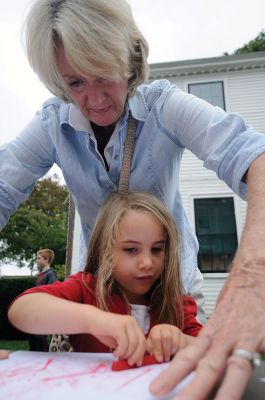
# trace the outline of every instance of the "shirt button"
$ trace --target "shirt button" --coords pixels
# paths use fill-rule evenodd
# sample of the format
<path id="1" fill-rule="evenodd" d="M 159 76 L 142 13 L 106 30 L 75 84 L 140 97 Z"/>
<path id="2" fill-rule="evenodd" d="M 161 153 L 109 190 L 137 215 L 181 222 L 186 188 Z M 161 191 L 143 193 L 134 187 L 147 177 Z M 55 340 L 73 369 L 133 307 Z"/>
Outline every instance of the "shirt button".
<path id="1" fill-rule="evenodd" d="M 119 159 L 119 155 L 115 155 L 114 159 L 117 160 Z"/>

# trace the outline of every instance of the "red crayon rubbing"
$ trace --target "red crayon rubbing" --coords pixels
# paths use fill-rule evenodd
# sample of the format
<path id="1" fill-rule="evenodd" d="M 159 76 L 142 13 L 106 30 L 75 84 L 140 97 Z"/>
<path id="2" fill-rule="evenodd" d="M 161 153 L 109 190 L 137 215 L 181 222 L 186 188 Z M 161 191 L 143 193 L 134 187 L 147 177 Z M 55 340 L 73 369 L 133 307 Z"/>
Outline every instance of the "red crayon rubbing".
<path id="1" fill-rule="evenodd" d="M 128 369 L 138 368 L 138 366 L 136 365 L 132 365 L 132 366 L 127 363 L 127 361 L 123 360 L 113 361 L 111 368 L 112 371 L 120 371 Z M 140 367 L 155 364 L 159 364 L 154 355 L 148 355 L 144 357 L 142 364 Z"/>

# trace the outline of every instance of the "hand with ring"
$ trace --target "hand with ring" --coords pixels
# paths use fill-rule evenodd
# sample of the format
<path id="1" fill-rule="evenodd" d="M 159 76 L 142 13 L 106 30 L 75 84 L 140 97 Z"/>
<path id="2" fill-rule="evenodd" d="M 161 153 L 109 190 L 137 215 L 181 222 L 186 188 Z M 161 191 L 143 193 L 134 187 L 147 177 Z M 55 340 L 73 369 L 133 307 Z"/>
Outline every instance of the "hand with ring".
<path id="1" fill-rule="evenodd" d="M 230 274 L 230 278 L 226 283 L 220 297 L 215 311 L 194 342 L 177 353 L 167 369 L 163 370 L 151 383 L 150 390 L 153 395 L 165 395 L 190 372 L 196 370 L 191 383 L 187 384 L 174 399 L 202 400 L 207 399 L 215 393 L 214 400 L 241 399 L 250 376 L 254 367 L 259 367 L 261 360 L 261 356 L 265 351 L 265 267 L 263 278 L 254 274 L 240 274 L 235 267 Z"/>

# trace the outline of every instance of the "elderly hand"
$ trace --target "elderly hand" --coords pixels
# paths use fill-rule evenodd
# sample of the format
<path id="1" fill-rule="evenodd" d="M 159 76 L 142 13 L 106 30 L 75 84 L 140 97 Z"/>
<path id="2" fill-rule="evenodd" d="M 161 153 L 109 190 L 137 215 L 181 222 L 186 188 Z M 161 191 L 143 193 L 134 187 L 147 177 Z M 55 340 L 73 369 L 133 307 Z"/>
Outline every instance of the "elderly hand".
<path id="1" fill-rule="evenodd" d="M 207 399 L 212 390 L 222 381 L 215 395 L 215 400 L 240 399 L 250 376 L 252 371 L 251 362 L 245 358 L 240 357 L 232 354 L 237 349 L 242 349 L 252 352 L 265 353 L 265 267 L 261 269 L 254 265 L 245 265 L 238 268 L 235 264 L 221 294 L 215 311 L 211 318 L 202 330 L 195 342 L 177 353 L 169 367 L 165 370 L 151 383 L 150 390 L 153 395 L 163 395 L 170 391 L 173 387 L 191 371 L 197 370 L 192 383 L 184 387 L 180 394 L 173 399 L 183 399 L 196 400 Z"/>

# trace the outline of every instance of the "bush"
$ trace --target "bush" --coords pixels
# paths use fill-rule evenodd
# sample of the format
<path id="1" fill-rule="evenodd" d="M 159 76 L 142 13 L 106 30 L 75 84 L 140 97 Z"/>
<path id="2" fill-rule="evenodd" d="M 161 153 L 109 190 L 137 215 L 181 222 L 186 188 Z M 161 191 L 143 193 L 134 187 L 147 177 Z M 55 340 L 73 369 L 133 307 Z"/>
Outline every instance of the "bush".
<path id="1" fill-rule="evenodd" d="M 56 273 L 58 280 L 62 281 L 65 280 L 66 276 L 66 266 L 65 264 L 59 265 L 61 264 L 54 264 L 56 265 L 52 265 L 52 270 L 53 268 Z"/>
<path id="2" fill-rule="evenodd" d="M 35 286 L 36 277 L 5 277 L 0 279 L 0 339 L 11 340 L 27 340 L 27 334 L 22 332 L 18 330 L 10 324 L 7 317 L 7 313 L 8 307 L 14 298 L 20 294 L 27 289 Z"/>

